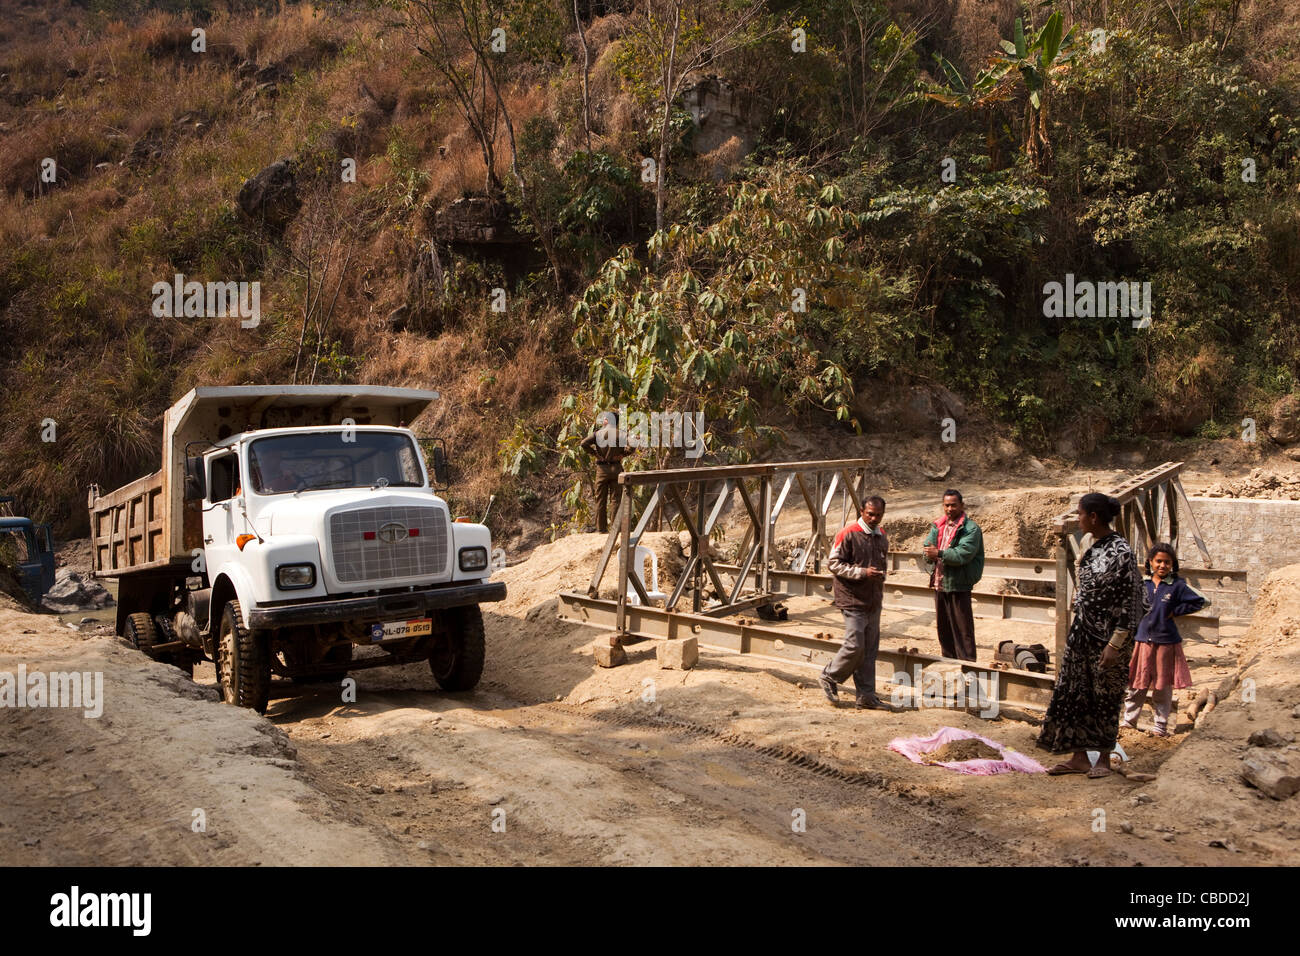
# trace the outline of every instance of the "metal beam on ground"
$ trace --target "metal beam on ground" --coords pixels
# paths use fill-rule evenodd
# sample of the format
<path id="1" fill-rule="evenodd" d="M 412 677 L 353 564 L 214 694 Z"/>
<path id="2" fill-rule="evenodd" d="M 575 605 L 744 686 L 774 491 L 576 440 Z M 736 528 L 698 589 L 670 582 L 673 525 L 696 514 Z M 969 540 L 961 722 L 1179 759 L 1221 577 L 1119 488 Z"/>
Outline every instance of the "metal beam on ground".
<path id="1" fill-rule="evenodd" d="M 1054 598 L 1049 598 L 976 591 L 972 593 L 972 609 L 975 617 L 1041 624 L 1054 624 L 1056 611 Z M 892 610 L 934 610 L 934 591 L 930 586 L 886 581 L 884 589 L 884 608 Z M 831 591 L 832 576 L 828 574 L 800 574 L 796 572 L 775 570 L 770 572 L 769 581 L 793 595 L 826 597 Z M 739 569 L 729 565 L 719 565 L 719 570 L 728 573 L 738 573 Z"/>
<path id="2" fill-rule="evenodd" d="M 984 579 L 1004 579 L 1024 582 L 1055 583 L 1056 558 L 1034 558 L 1014 556 L 985 556 Z M 1182 566 L 1179 573 L 1189 584 L 1199 590 L 1217 590 L 1244 593 L 1247 589 L 1247 571 L 1232 569 L 1196 568 Z M 909 572 L 928 573 L 923 552 L 889 551 L 887 568 L 892 572 Z"/>
<path id="3" fill-rule="evenodd" d="M 1052 583 L 1055 579 L 1055 559 L 1004 556 L 994 557 L 985 555 L 984 578 L 991 578 Z M 917 571 L 929 575 L 923 551 L 891 551 L 888 555 L 888 570 L 893 571 Z"/>
<path id="4" fill-rule="evenodd" d="M 660 641 L 694 637 L 703 647 L 771 658 L 820 669 L 833 658 L 842 643 L 836 638 L 823 639 L 792 631 L 650 607 L 628 606 L 623 634 Z M 1054 677 L 1027 671 L 985 667 L 969 661 L 958 661 L 920 653 L 903 653 L 881 646 L 876 661 L 912 677 L 918 666 L 923 669 L 936 664 L 947 670 L 957 669 L 984 681 L 993 700 L 1028 710 L 1044 711 L 1054 686 Z M 616 602 L 600 600 L 572 591 L 558 593 L 560 619 L 606 629 L 619 630 Z"/>

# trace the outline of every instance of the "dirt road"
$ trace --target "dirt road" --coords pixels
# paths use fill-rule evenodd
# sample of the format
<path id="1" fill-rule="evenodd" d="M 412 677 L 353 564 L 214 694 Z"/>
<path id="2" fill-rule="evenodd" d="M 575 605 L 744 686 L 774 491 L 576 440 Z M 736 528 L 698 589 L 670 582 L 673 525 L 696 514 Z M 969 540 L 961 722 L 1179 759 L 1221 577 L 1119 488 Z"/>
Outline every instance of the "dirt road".
<path id="1" fill-rule="evenodd" d="M 556 620 L 554 592 L 587 576 L 602 539 L 590 534 L 561 540 L 504 572 L 511 598 L 487 615 L 488 667 L 478 690 L 457 696 L 438 692 L 425 664 L 357 671 L 355 701 L 334 684 L 287 689 L 263 717 L 216 703 L 210 664 L 199 666 L 193 682 L 102 634 L 77 632 L 48 615 L 28 615 L 0 597 L 0 674 L 34 670 L 103 673 L 104 705 L 100 718 L 69 708 L 0 710 L 0 771 L 7 784 L 0 806 L 0 864 L 916 864 L 1279 864 L 1300 862 L 1300 828 L 1292 802 L 1272 801 L 1240 781 L 1238 771 L 1249 733 L 1271 727 L 1295 740 L 1300 669 L 1300 565 L 1281 571 L 1262 597 L 1255 626 L 1219 647 L 1188 647 L 1198 686 L 1241 671 L 1258 684 L 1258 699 L 1220 704 L 1201 729 L 1163 741 L 1128 730 L 1120 737 L 1138 769 L 1159 772 L 1155 783 L 1017 774 L 978 778 L 911 763 L 887 749 L 888 741 L 949 726 L 973 730 L 1036 758 L 1034 724 L 936 708 L 889 713 L 830 708 L 806 669 L 708 652 L 690 672 L 659 669 L 651 643 L 630 646 L 628 665 L 606 671 L 593 666 L 589 645 L 597 632 Z M 927 615 L 886 614 L 884 644 L 934 641 Z"/>

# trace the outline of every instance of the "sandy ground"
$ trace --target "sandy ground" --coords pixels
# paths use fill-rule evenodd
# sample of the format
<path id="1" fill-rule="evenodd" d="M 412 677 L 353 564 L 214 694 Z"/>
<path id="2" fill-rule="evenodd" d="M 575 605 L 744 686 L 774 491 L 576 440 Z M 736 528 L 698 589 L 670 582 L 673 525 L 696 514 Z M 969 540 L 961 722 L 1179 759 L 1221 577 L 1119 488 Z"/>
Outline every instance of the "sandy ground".
<path id="1" fill-rule="evenodd" d="M 155 663 L 109 637 L 94 637 L 71 630 L 51 615 L 28 615 L 0 595 L 0 671 L 16 674 L 19 669 L 103 673 L 103 716 L 86 718 L 84 708 L 5 709 L 0 724 L 0 770 L 5 780 L 5 800 L 0 803 L 0 864 L 75 865 L 154 864 L 325 864 L 352 861 L 395 862 L 404 858 L 401 846 L 388 835 L 344 818 L 304 776 L 286 733 L 256 714 L 217 704 L 215 689 L 196 685 L 171 666 Z"/>
<path id="2" fill-rule="evenodd" d="M 1300 685 L 1300 565 L 1284 570 L 1264 594 L 1256 627 L 1217 646 L 1188 645 L 1197 686 L 1212 686 L 1242 666 L 1260 687 L 1255 704 L 1224 703 L 1195 731 L 1164 741 L 1127 730 L 1121 739 L 1136 768 L 1159 773 L 1154 783 L 1016 774 L 980 778 L 911 763 L 885 748 L 889 740 L 949 726 L 970 729 L 1037 758 L 1034 724 L 936 708 L 889 713 L 830 708 L 813 682 L 813 670 L 706 651 L 698 668 L 685 672 L 658 669 L 652 642 L 630 646 L 627 666 L 595 669 L 588 646 L 598 632 L 556 620 L 556 590 L 586 583 L 602 539 L 577 534 L 542 548 L 503 573 L 511 598 L 487 614 L 488 664 L 481 687 L 463 696 L 438 692 L 425 665 L 357 671 L 357 700 L 345 704 L 337 687 L 290 688 L 262 717 L 215 703 L 211 665 L 200 665 L 193 683 L 168 666 L 145 660 L 107 635 L 76 632 L 52 617 L 0 606 L 0 669 L 102 670 L 107 703 L 98 720 L 67 709 L 13 709 L 0 720 L 0 763 L 9 796 L 0 807 L 0 863 L 37 864 L 512 864 L 936 864 L 967 863 L 1130 865 L 1300 863 L 1295 799 L 1280 804 L 1243 785 L 1236 775 L 1250 730 L 1271 726 L 1294 735 L 1300 722 L 1291 715 Z M 885 613 L 885 641 L 937 651 L 931 614 Z M 800 601 L 788 626 L 832 631 L 838 616 L 814 599 Z M 977 623 L 983 659 L 1001 636 L 1044 638 L 1042 627 Z M 671 574 L 673 536 L 651 538 Z M 194 810 L 203 810 L 206 827 L 196 831 Z"/>

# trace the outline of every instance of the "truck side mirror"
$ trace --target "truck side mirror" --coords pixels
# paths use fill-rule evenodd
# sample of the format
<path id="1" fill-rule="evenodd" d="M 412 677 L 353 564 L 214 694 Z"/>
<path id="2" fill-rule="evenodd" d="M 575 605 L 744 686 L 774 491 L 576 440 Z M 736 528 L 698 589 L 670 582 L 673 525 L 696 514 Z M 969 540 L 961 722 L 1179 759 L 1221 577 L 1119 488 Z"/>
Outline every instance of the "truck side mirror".
<path id="1" fill-rule="evenodd" d="M 435 444 L 432 448 L 432 464 L 436 483 L 440 486 L 445 486 L 449 484 L 449 470 L 448 461 L 445 450 L 441 444 Z"/>
<path id="2" fill-rule="evenodd" d="M 449 486 L 449 462 L 444 441 L 440 438 L 418 438 L 418 443 L 423 451 L 426 462 L 431 471 L 431 484 L 435 490 L 443 490 Z"/>
<path id="3" fill-rule="evenodd" d="M 202 456 L 190 456 L 185 458 L 184 501 L 201 501 L 206 495 L 206 483 Z"/>

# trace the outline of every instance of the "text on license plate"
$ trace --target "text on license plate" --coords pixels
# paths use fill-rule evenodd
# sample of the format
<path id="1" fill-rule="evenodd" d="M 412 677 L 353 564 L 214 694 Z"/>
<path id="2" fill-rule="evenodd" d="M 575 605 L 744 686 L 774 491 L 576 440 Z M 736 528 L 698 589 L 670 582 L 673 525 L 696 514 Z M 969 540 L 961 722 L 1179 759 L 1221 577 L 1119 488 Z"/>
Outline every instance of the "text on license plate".
<path id="1" fill-rule="evenodd" d="M 432 618 L 422 618 L 404 621 L 377 623 L 371 625 L 371 637 L 373 642 L 409 637 L 429 635 L 432 633 Z"/>

